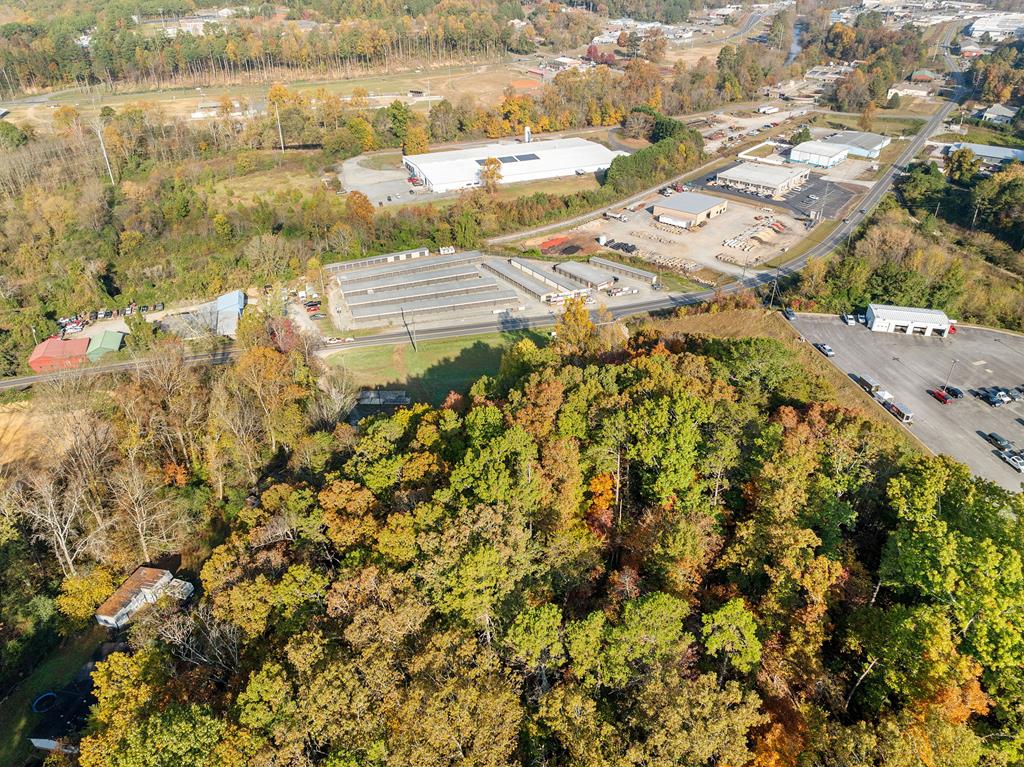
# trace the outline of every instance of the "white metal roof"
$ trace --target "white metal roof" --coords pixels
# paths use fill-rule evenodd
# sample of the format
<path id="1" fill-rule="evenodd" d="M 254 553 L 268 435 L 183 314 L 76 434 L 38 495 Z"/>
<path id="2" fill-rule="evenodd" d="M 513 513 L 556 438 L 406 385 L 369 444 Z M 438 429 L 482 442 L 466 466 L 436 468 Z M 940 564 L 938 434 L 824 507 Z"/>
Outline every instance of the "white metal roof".
<path id="1" fill-rule="evenodd" d="M 805 168 L 797 168 L 782 166 L 773 166 L 760 163 L 746 162 L 718 173 L 718 178 L 744 183 L 776 187 L 780 186 L 793 179 L 806 175 L 810 172 Z"/>
<path id="2" fill-rule="evenodd" d="M 560 270 L 572 279 L 576 279 L 585 285 L 604 285 L 614 282 L 614 277 L 606 272 L 600 270 L 585 263 L 572 261 L 558 263 L 555 268 Z"/>
<path id="3" fill-rule="evenodd" d="M 856 131 L 841 131 L 823 140 L 827 143 L 841 146 L 858 148 L 867 151 L 878 151 L 890 143 L 888 137 L 875 133 Z"/>
<path id="4" fill-rule="evenodd" d="M 960 149 L 970 149 L 975 155 L 984 159 L 997 160 L 1001 162 L 1010 161 L 1024 161 L 1024 150 L 965 142 L 957 142 L 952 145 L 950 151 L 954 151 Z"/>
<path id="5" fill-rule="evenodd" d="M 817 140 L 814 140 L 801 143 L 793 148 L 792 153 L 799 153 L 824 157 L 828 158 L 832 158 L 849 151 L 848 147 Z"/>
<path id="6" fill-rule="evenodd" d="M 900 323 L 921 323 L 946 325 L 950 324 L 948 316 L 940 310 L 877 304 L 870 304 L 869 308 L 875 318 Z"/>
<path id="7" fill-rule="evenodd" d="M 413 155 L 404 158 L 405 163 L 416 167 L 433 185 L 470 184 L 478 181 L 481 167 L 487 158 L 496 158 L 501 161 L 502 182 L 532 177 L 539 173 L 546 176 L 561 175 L 572 175 L 577 169 L 609 166 L 615 157 L 626 154 L 578 137 L 533 141 L 527 143 L 496 143 L 464 149 Z"/>
<path id="8" fill-rule="evenodd" d="M 692 192 L 682 192 L 653 203 L 657 207 L 666 208 L 688 214 L 697 215 L 724 204 L 724 200 L 709 195 Z"/>

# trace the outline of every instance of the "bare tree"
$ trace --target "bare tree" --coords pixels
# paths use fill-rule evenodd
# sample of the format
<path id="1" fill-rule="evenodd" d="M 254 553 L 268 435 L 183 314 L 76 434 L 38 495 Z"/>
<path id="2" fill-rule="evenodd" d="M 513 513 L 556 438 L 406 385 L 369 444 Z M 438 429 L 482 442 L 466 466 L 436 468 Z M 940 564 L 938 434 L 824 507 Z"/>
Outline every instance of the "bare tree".
<path id="1" fill-rule="evenodd" d="M 0 491 L 0 506 L 17 510 L 29 524 L 34 538 L 46 544 L 54 554 L 65 576 L 77 575 L 77 563 L 84 554 L 91 549 L 106 531 L 107 523 L 98 527 L 93 524 L 95 518 L 86 487 L 64 471 L 34 471 L 26 478 L 9 484 Z"/>
<path id="2" fill-rule="evenodd" d="M 174 613 L 160 622 L 156 635 L 169 645 L 175 655 L 184 662 L 221 671 L 223 678 L 228 678 L 238 667 L 241 638 L 240 629 L 233 624 L 216 618 L 208 605 L 201 603 L 191 609 Z"/>
<path id="3" fill-rule="evenodd" d="M 151 561 L 155 555 L 174 549 L 186 527 L 182 509 L 172 502 L 159 482 L 138 465 L 126 464 L 111 474 L 109 481 L 111 501 L 118 514 L 119 520 L 130 527 L 138 543 L 140 552 L 144 561 Z"/>
<path id="4" fill-rule="evenodd" d="M 327 368 L 318 380 L 316 393 L 310 403 L 308 412 L 311 423 L 318 428 L 330 428 L 345 418 L 355 404 L 359 390 L 348 370 L 341 366 Z"/>

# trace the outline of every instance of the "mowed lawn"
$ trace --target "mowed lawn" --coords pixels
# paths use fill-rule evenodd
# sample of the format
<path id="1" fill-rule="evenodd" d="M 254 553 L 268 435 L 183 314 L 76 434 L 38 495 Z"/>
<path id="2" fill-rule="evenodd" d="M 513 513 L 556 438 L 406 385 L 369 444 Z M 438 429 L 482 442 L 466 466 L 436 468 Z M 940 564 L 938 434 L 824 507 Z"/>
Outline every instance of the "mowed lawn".
<path id="1" fill-rule="evenodd" d="M 68 640 L 57 648 L 22 682 L 0 704 L 0 764 L 4 767 L 21 767 L 29 758 L 35 751 L 27 740 L 29 733 L 42 717 L 31 712 L 31 704 L 40 693 L 58 690 L 70 682 L 80 667 L 90 660 L 93 653 L 106 636 L 106 632 L 97 624 L 88 630 Z"/>
<path id="2" fill-rule="evenodd" d="M 480 376 L 497 374 L 503 352 L 520 339 L 531 338 L 539 345 L 546 343 L 547 333 L 525 332 L 507 332 L 419 342 L 416 349 L 408 344 L 362 348 L 339 352 L 327 358 L 329 364 L 342 366 L 348 369 L 357 384 L 366 387 L 386 386 L 405 389 L 413 400 L 439 405 L 451 390 L 464 393 Z"/>

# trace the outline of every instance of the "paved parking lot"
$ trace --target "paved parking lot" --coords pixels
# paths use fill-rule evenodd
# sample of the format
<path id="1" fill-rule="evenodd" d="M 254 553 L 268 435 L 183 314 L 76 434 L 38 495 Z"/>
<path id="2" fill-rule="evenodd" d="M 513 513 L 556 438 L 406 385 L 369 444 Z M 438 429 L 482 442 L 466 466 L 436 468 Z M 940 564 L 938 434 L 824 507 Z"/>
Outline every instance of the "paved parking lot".
<path id="1" fill-rule="evenodd" d="M 982 438 L 984 433 L 995 432 L 1014 443 L 1015 449 L 1024 449 L 1024 402 L 1015 402 L 994 409 L 973 394 L 979 387 L 1024 385 L 1024 338 L 991 330 L 962 328 L 948 339 L 872 332 L 862 325 L 846 326 L 837 316 L 800 314 L 793 324 L 808 342 L 830 344 L 837 355 L 830 360 L 846 374 L 869 374 L 899 402 L 908 406 L 914 412 L 914 423 L 909 429 L 936 453 L 949 455 L 966 464 L 976 473 L 1012 490 L 1020 491 L 1023 477 L 999 459 L 994 448 Z M 944 406 L 929 395 L 927 390 L 942 387 L 951 370 L 950 385 L 964 390 L 965 398 Z"/>
<path id="2" fill-rule="evenodd" d="M 796 216 L 808 217 L 811 211 L 825 219 L 837 219 L 853 198 L 867 190 L 864 189 L 854 190 L 843 186 L 812 172 L 807 182 L 803 186 L 769 202 L 774 205 L 782 205 L 789 208 Z M 702 176 L 702 180 L 692 182 L 690 186 L 711 192 L 748 200 L 755 204 L 762 205 L 766 202 L 764 198 L 737 190 L 713 185 Z M 722 168 L 720 172 L 735 165 Z M 816 196 L 817 200 L 809 199 Z"/>

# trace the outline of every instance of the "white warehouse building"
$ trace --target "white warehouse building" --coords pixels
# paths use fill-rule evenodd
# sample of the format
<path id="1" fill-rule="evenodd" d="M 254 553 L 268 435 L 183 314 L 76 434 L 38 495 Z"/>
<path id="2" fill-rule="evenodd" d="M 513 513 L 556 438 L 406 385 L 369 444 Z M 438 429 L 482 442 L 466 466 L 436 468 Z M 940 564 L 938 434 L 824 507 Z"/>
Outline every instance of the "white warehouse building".
<path id="1" fill-rule="evenodd" d="M 848 147 L 816 140 L 812 140 L 796 145 L 790 152 L 790 161 L 825 168 L 835 167 L 847 159 L 850 151 Z"/>
<path id="2" fill-rule="evenodd" d="M 874 332 L 885 332 L 924 335 L 925 336 L 936 335 L 944 337 L 950 333 L 955 333 L 955 321 L 949 319 L 944 312 L 937 310 L 876 304 L 870 304 L 865 315 L 867 327 Z"/>
<path id="3" fill-rule="evenodd" d="M 809 169 L 789 166 L 775 166 L 754 162 L 745 162 L 719 172 L 716 176 L 716 183 L 721 186 L 768 197 L 778 197 L 804 184 L 809 179 Z"/>
<path id="4" fill-rule="evenodd" d="M 858 131 L 841 131 L 824 139 L 825 143 L 847 148 L 850 155 L 872 159 L 878 159 L 882 150 L 892 142 L 889 137 L 874 133 Z"/>
<path id="5" fill-rule="evenodd" d="M 627 154 L 609 149 L 603 145 L 580 138 L 565 138 L 522 143 L 497 143 L 464 149 L 405 156 L 403 162 L 410 175 L 422 179 L 424 187 L 435 192 L 446 192 L 481 186 L 480 173 L 487 158 L 497 158 L 501 164 L 501 183 L 505 184 L 590 173 L 606 170 L 615 158 Z"/>

